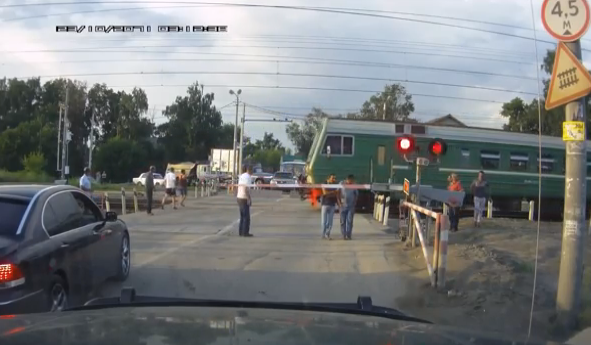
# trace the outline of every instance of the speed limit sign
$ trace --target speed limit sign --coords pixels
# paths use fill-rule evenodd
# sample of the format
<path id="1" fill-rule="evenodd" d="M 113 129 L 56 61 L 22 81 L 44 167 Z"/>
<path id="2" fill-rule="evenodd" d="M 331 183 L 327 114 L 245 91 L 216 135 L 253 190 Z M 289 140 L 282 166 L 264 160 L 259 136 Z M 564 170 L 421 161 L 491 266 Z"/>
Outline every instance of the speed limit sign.
<path id="1" fill-rule="evenodd" d="M 589 26 L 590 14 L 589 6 L 586 0 L 544 0 L 542 7 L 542 18 L 544 27 L 550 34 L 559 41 L 570 42 L 577 40 L 585 34 Z"/>

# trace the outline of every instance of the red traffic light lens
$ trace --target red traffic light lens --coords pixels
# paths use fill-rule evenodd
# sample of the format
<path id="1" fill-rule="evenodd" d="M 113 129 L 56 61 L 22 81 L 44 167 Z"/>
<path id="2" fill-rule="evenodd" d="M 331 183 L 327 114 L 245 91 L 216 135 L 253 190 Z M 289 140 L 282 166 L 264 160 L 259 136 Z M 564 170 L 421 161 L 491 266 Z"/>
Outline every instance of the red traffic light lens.
<path id="1" fill-rule="evenodd" d="M 442 146 L 441 143 L 437 142 L 436 142 L 432 145 L 431 149 L 432 153 L 436 155 L 437 155 L 441 154 L 442 150 Z"/>
<path id="2" fill-rule="evenodd" d="M 414 150 L 415 142 L 414 144 L 414 139 L 410 137 L 401 137 L 397 139 L 397 150 L 403 154 L 407 154 Z"/>
<path id="3" fill-rule="evenodd" d="M 403 138 L 400 142 L 400 147 L 402 150 L 406 150 L 410 149 L 411 145 L 411 141 L 407 138 Z"/>
<path id="4" fill-rule="evenodd" d="M 429 150 L 430 154 L 437 156 L 444 155 L 446 152 L 447 148 L 445 142 L 439 139 L 435 139 L 430 142 L 429 146 Z"/>

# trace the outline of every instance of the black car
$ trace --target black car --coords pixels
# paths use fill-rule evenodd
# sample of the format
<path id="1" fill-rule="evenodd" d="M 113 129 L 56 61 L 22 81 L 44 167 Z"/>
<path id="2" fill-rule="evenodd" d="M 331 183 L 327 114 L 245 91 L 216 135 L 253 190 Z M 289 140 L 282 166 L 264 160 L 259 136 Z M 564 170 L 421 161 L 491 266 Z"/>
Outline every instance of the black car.
<path id="1" fill-rule="evenodd" d="M 130 272 L 131 257 L 129 232 L 125 223 L 117 218 L 117 214 L 113 212 L 103 213 L 95 203 L 80 189 L 64 185 L 47 186 L 39 185 L 0 185 L 0 315 L 33 312 L 60 311 L 68 307 L 85 303 L 89 294 L 99 285 L 111 277 L 121 281 L 125 280 Z"/>

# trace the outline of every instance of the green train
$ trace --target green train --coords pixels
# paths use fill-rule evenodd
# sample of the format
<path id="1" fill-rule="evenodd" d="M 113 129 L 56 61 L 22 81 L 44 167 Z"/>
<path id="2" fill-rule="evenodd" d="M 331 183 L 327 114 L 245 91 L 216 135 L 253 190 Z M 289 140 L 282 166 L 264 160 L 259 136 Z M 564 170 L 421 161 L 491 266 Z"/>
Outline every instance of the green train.
<path id="1" fill-rule="evenodd" d="M 490 184 L 495 209 L 502 211 L 520 211 L 523 200 L 538 202 L 538 162 L 542 166 L 542 214 L 562 214 L 565 188 L 565 145 L 561 138 L 542 136 L 542 154 L 539 158 L 538 139 L 536 135 L 470 127 L 455 127 L 439 125 L 327 118 L 314 139 L 306 163 L 307 183 L 322 183 L 330 173 L 335 173 L 340 180 L 353 173 L 359 183 L 402 183 L 405 178 L 413 182 L 416 178 L 415 166 L 406 162 L 396 148 L 396 138 L 406 135 L 414 135 L 420 156 L 428 156 L 427 145 L 434 138 L 443 139 L 447 144 L 447 153 L 440 158 L 439 164 L 422 168 L 420 183 L 438 188 L 447 188 L 447 178 L 452 172 L 458 174 L 464 188 L 469 194 L 469 186 L 480 170 L 484 171 Z M 373 206 L 372 191 L 363 191 L 358 206 L 362 210 L 370 210 Z M 589 179 L 591 156 L 587 156 L 587 181 Z M 466 195 L 465 204 L 471 205 L 472 195 Z M 588 193 L 591 185 L 587 184 Z"/>

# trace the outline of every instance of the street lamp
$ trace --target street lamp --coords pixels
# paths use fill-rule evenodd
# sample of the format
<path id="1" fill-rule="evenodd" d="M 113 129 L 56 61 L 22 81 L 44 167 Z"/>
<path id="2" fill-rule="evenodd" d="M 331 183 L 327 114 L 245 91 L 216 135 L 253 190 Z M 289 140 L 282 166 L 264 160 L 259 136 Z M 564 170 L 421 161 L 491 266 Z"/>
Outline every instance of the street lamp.
<path id="1" fill-rule="evenodd" d="M 236 154 L 237 132 L 238 123 L 239 101 L 240 103 L 239 97 L 241 93 L 241 89 L 238 89 L 237 93 L 232 90 L 229 91 L 230 94 L 236 96 L 236 114 L 233 139 L 233 158 L 232 177 L 233 183 L 236 183 L 237 168 L 236 163 Z"/>

